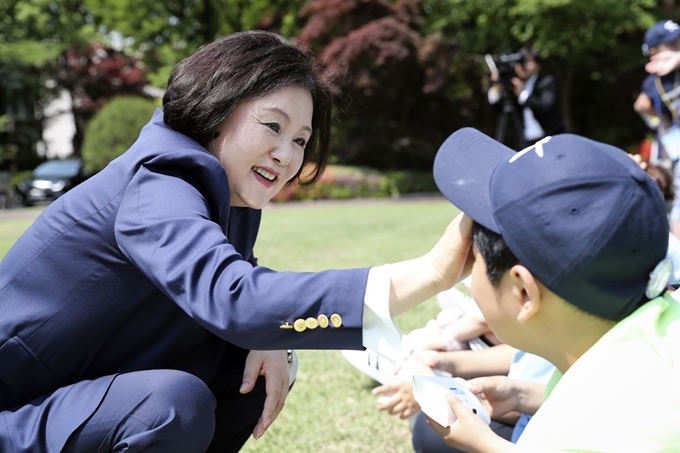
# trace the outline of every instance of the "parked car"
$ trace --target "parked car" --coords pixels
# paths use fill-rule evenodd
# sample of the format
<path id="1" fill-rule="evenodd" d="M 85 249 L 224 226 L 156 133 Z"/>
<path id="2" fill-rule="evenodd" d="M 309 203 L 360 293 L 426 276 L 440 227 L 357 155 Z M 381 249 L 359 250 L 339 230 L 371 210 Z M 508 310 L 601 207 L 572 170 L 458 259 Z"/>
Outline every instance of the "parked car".
<path id="1" fill-rule="evenodd" d="M 32 171 L 32 175 L 18 183 L 16 188 L 19 196 L 25 206 L 31 206 L 38 202 L 52 201 L 87 179 L 83 171 L 83 162 L 79 159 L 64 159 L 47 161 L 39 165 Z"/>

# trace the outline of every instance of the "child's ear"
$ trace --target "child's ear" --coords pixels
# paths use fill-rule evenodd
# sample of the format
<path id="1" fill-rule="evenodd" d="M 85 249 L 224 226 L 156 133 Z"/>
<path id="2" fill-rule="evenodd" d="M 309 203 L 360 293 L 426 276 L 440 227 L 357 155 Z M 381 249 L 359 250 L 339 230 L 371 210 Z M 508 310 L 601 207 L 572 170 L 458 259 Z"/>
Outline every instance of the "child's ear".
<path id="1" fill-rule="evenodd" d="M 515 265 L 509 270 L 512 287 L 512 291 L 518 306 L 517 317 L 517 321 L 521 323 L 525 322 L 535 315 L 540 308 L 541 300 L 541 296 L 540 287 L 537 281 L 528 269 L 521 265 Z"/>

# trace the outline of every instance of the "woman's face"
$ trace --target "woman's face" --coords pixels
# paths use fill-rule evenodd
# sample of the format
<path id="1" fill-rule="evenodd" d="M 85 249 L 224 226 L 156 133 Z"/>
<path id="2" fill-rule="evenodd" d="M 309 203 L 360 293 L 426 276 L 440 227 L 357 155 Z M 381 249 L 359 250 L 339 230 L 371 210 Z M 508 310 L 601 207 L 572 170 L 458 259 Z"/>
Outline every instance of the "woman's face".
<path id="1" fill-rule="evenodd" d="M 290 86 L 278 90 L 264 97 L 239 104 L 230 116 L 214 129 L 217 135 L 210 151 L 217 156 L 225 169 L 229 184 L 231 205 L 259 209 L 265 206 L 300 169 L 304 155 L 305 147 L 312 133 L 311 125 L 313 110 L 313 101 L 309 91 L 296 86 Z"/>

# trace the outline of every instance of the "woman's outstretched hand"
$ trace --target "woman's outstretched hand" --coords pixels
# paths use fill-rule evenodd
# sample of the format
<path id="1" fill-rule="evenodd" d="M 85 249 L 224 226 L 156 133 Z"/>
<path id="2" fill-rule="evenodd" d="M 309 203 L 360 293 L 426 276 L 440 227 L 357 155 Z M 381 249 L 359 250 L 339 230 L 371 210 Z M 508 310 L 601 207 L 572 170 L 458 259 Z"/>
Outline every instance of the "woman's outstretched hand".
<path id="1" fill-rule="evenodd" d="M 473 219 L 461 212 L 449 225 L 444 234 L 433 248 L 425 257 L 431 266 L 436 285 L 440 291 L 447 290 L 470 274 L 472 267 L 473 259 L 471 251 Z"/>

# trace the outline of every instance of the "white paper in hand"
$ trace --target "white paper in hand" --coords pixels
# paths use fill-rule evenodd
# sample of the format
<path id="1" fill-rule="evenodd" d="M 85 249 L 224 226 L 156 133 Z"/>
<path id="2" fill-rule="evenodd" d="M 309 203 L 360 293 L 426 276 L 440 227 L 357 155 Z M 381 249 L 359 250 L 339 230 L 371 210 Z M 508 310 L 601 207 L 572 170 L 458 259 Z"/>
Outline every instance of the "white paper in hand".
<path id="1" fill-rule="evenodd" d="M 463 403 L 466 406 L 486 423 L 490 424 L 490 418 L 489 414 L 478 397 L 469 391 L 469 384 L 463 378 L 434 376 L 423 376 L 413 375 L 413 391 L 414 397 L 425 414 L 442 426 L 447 427 L 455 423 L 456 417 L 450 407 L 445 395 L 446 390 L 450 391 L 460 399 Z"/>

